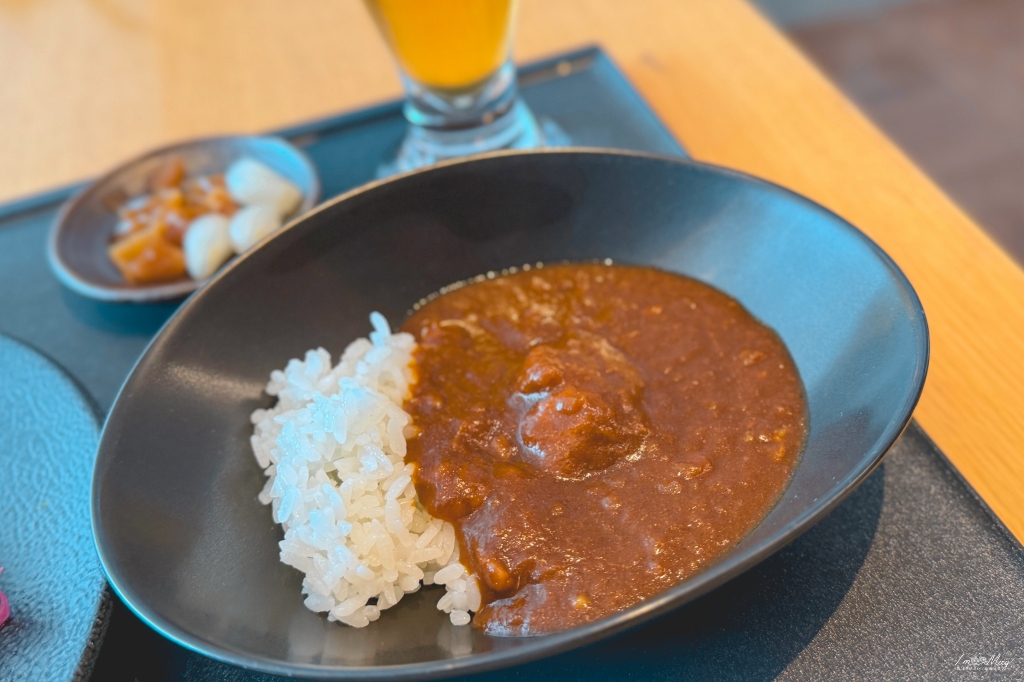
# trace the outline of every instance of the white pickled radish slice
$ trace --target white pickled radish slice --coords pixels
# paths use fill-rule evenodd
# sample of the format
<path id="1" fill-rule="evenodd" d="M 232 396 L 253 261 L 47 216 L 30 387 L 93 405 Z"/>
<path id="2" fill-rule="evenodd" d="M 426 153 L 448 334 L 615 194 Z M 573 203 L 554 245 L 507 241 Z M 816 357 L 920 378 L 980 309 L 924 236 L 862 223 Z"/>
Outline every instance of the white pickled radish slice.
<path id="1" fill-rule="evenodd" d="M 262 205 L 272 208 L 281 219 L 287 216 L 297 208 L 302 198 L 301 191 L 292 183 L 267 166 L 249 157 L 244 157 L 230 165 L 225 174 L 225 180 L 228 191 L 235 200 L 244 205 Z"/>
<path id="2" fill-rule="evenodd" d="M 240 254 L 246 251 L 267 236 L 280 228 L 282 224 L 280 217 L 274 209 L 261 205 L 253 205 L 238 210 L 230 220 L 229 229 L 230 241 L 235 253 Z"/>
<path id="3" fill-rule="evenodd" d="M 233 253 L 229 233 L 229 221 L 225 216 L 218 214 L 207 214 L 198 218 L 191 223 L 185 233 L 182 243 L 187 271 L 192 278 L 200 281 L 209 278 Z"/>

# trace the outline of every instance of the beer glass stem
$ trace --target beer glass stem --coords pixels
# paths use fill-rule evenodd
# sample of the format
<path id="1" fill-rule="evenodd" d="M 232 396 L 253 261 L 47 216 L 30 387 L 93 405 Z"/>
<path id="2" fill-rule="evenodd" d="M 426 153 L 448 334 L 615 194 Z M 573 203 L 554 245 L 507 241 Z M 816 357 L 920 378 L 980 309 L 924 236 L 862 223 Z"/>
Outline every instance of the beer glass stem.
<path id="1" fill-rule="evenodd" d="M 447 131 L 478 127 L 493 122 L 511 109 L 517 98 L 515 71 L 510 61 L 506 61 L 491 77 L 477 87 L 467 90 L 447 91 L 428 87 L 416 82 L 403 73 L 402 78 L 407 94 L 404 110 L 405 118 L 413 125 L 432 130 Z"/>
<path id="2" fill-rule="evenodd" d="M 470 89 L 449 91 L 425 86 L 402 73 L 407 95 L 403 112 L 410 125 L 395 160 L 381 167 L 378 173 L 380 177 L 411 170 L 452 158 L 502 149 L 529 149 L 547 146 L 567 146 L 568 138 L 552 123 L 541 126 L 524 102 L 518 97 L 515 68 L 509 59 L 483 83 Z"/>

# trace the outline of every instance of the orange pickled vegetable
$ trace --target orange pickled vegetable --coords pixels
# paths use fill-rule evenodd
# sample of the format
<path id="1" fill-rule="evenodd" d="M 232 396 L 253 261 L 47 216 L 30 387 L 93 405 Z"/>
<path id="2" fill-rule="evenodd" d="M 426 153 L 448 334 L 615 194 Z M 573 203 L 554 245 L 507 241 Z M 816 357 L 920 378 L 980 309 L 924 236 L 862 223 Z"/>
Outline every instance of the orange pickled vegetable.
<path id="1" fill-rule="evenodd" d="M 108 250 L 109 256 L 129 283 L 137 284 L 171 280 L 184 276 L 186 271 L 183 250 L 166 238 L 167 226 L 161 222 L 154 222 L 145 228 L 135 232 L 116 242 Z"/>
<path id="2" fill-rule="evenodd" d="M 180 157 L 174 156 L 166 160 L 150 177 L 149 181 L 151 192 L 155 193 L 163 189 L 177 187 L 183 180 L 185 176 L 185 165 Z"/>
<path id="3" fill-rule="evenodd" d="M 228 192 L 223 173 L 186 181 L 182 185 L 186 203 L 197 215 L 209 212 L 217 212 L 229 217 L 238 210 L 238 205 Z"/>

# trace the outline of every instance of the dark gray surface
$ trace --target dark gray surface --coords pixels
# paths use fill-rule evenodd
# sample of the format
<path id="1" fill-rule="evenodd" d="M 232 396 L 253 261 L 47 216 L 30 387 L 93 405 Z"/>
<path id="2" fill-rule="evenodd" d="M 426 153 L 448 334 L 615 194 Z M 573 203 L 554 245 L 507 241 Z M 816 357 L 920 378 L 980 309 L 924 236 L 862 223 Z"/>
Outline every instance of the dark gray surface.
<path id="1" fill-rule="evenodd" d="M 10 600 L 11 618 L 0 630 L 0 681 L 65 682 L 88 677 L 108 622 L 111 596 L 94 547 L 89 516 L 89 486 L 99 429 L 94 408 L 64 371 L 30 348 L 0 334 L 0 550 L 0 563 L 5 569 L 0 578 L 0 586 Z"/>
<path id="2" fill-rule="evenodd" d="M 649 679 L 654 680 L 713 679 L 1023 679 L 1021 614 L 1024 610 L 1024 559 L 918 433 L 911 430 L 877 472 L 829 517 L 776 556 L 692 605 L 642 629 L 583 650 L 476 679 L 529 680 Z M 43 250 L 51 210 L 0 222 L 0 329 L 30 340 L 69 368 L 105 411 L 140 351 L 176 306 L 116 306 L 91 302 L 61 289 L 46 268 Z M 679 148 L 648 111 L 636 109 L 636 98 L 609 65 L 599 60 L 594 69 L 584 69 L 556 83 L 527 86 L 526 97 L 540 113 L 553 116 L 578 142 L 670 152 Z M 221 664 L 176 646 L 143 625 L 116 599 L 110 628 L 93 680 L 135 681 L 187 680 L 229 682 L 273 679 Z M 325 177 L 325 197 L 371 178 L 378 162 L 398 143 L 403 130 L 394 105 L 305 127 L 307 148 Z M 959 673 L 952 668 L 959 657 L 982 654 L 1017 659 L 1007 673 Z M 562 87 L 573 96 L 560 98 Z"/>

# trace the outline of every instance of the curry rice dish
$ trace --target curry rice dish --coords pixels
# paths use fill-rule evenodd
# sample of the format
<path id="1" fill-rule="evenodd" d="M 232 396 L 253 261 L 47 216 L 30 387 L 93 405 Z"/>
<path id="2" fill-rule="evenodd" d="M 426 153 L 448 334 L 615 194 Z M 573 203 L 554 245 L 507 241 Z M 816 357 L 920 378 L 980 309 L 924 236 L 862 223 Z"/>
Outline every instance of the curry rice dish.
<path id="1" fill-rule="evenodd" d="M 481 277 L 424 303 L 401 327 L 411 338 L 412 372 L 402 410 L 412 420 L 406 429 L 404 463 L 410 470 L 416 509 L 454 531 L 457 579 L 438 572 L 448 591 L 438 607 L 452 612 L 453 622 L 469 621 L 489 634 L 515 636 L 554 632 L 608 616 L 683 581 L 729 550 L 764 518 L 789 482 L 807 434 L 807 405 L 795 364 L 779 337 L 726 295 L 696 280 L 650 268 L 581 263 L 527 269 L 491 279 Z"/>

